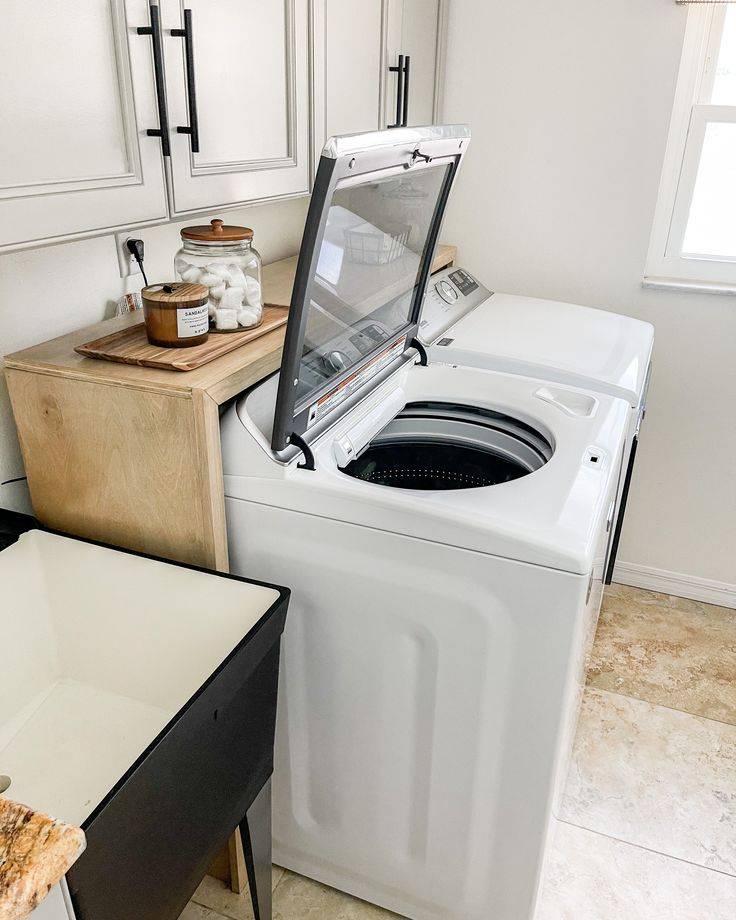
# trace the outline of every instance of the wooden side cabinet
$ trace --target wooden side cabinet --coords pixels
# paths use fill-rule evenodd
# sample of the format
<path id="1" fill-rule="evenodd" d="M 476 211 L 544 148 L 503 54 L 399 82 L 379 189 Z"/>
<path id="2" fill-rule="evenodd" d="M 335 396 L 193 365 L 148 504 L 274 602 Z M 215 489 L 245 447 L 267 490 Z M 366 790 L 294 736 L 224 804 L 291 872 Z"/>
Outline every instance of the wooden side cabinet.
<path id="1" fill-rule="evenodd" d="M 118 317 L 5 357 L 8 385 L 35 514 L 43 524 L 64 532 L 221 571 L 229 570 L 221 461 L 219 407 L 279 368 L 285 327 L 276 330 L 194 371 L 178 372 L 119 364 L 79 356 L 74 347 L 141 320 L 140 314 Z M 296 257 L 265 266 L 263 280 L 266 303 L 289 305 Z M 457 251 L 452 246 L 439 246 L 433 265 L 435 271 L 453 263 Z"/>

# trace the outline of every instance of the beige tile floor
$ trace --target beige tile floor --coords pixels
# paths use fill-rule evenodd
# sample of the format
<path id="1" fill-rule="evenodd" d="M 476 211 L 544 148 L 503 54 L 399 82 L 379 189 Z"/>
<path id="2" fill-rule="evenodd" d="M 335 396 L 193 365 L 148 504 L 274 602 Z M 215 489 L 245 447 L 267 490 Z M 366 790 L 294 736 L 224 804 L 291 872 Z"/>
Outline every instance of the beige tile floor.
<path id="1" fill-rule="evenodd" d="M 535 920 L 732 920 L 736 915 L 736 611 L 618 585 L 607 589 L 591 660 L 569 777 L 554 835 Z M 274 868 L 274 920 L 396 920 L 396 915 L 284 870 Z M 249 898 L 232 895 L 223 884 L 206 877 L 180 920 L 252 920 Z"/>

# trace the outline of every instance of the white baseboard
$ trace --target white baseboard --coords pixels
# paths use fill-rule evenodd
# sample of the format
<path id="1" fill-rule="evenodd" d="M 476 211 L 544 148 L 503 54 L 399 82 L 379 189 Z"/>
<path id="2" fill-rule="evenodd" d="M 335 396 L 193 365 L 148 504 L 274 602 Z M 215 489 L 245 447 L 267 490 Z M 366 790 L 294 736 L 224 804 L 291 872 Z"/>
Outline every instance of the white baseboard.
<path id="1" fill-rule="evenodd" d="M 614 582 L 727 607 L 736 608 L 736 585 L 646 566 L 624 562 L 618 562 L 615 567 L 613 577 Z"/>

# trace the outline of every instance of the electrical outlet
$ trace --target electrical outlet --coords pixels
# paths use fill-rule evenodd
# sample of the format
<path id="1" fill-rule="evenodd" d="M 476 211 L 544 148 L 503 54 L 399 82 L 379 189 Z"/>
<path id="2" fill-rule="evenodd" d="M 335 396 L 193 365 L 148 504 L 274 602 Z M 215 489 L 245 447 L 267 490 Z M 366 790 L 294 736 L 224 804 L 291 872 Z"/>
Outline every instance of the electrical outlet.
<path id="1" fill-rule="evenodd" d="M 118 261 L 121 279 L 134 275 L 141 274 L 141 270 L 138 264 L 126 246 L 127 240 L 141 238 L 138 234 L 131 232 L 115 234 Z"/>

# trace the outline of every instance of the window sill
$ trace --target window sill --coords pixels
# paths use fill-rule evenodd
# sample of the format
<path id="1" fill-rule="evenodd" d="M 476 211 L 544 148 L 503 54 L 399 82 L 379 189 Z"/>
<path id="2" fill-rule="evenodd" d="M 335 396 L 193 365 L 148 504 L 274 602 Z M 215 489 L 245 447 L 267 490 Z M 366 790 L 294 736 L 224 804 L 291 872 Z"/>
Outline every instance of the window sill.
<path id="1" fill-rule="evenodd" d="M 686 280 L 649 276 L 645 276 L 642 282 L 642 287 L 650 289 L 700 293 L 707 293 L 725 295 L 736 295 L 736 283 L 728 283 Z"/>

